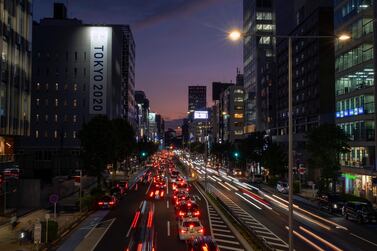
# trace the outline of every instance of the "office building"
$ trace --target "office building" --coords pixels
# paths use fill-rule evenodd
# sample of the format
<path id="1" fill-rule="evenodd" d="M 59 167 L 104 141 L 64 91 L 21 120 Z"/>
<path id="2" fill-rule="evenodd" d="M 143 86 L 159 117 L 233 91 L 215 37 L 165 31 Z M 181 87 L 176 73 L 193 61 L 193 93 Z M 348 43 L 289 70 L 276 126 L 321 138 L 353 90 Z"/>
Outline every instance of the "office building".
<path id="1" fill-rule="evenodd" d="M 1 21 L 2 29 L 0 29 L 1 38 L 0 45 L 2 58 L 0 67 L 1 71 L 0 78 L 0 214 L 9 213 L 17 204 L 19 198 L 17 193 L 20 171 L 18 161 L 19 145 L 19 138 L 27 137 L 30 133 L 30 121 L 31 111 L 30 102 L 32 47 L 31 41 L 32 5 L 31 1 L 23 1 L 9 0 L 0 4 Z"/>
<path id="2" fill-rule="evenodd" d="M 298 38 L 292 40 L 293 84 L 293 133 L 295 166 L 303 165 L 307 166 L 306 161 L 308 157 L 305 151 L 305 134 L 313 128 L 326 123 L 334 123 L 334 68 L 333 64 L 334 60 L 334 38 Z M 295 36 L 332 36 L 333 32 L 333 3 L 330 1 L 299 1 L 295 0 L 296 22 L 295 26 L 288 35 Z M 277 92 L 274 101 L 276 108 L 276 122 L 273 135 L 273 139 L 279 143 L 288 145 L 288 43 L 287 39 L 280 39 L 277 45 Z M 318 172 L 312 171 L 311 178 L 318 178 Z"/>
<path id="3" fill-rule="evenodd" d="M 54 3 L 54 16 L 50 18 L 45 18 L 33 24 L 33 65 L 31 109 L 31 137 L 23 146 L 31 159 L 27 166 L 37 173 L 49 176 L 64 174 L 79 167 L 80 142 L 77 135 L 83 124 L 87 122 L 93 117 L 99 115 L 106 115 L 109 119 L 126 118 L 134 125 L 136 120 L 134 113 L 134 44 L 130 28 L 126 25 L 95 25 L 83 24 L 80 20 L 66 17 L 67 10 L 64 4 Z"/>
<path id="4" fill-rule="evenodd" d="M 207 93 L 206 91 L 207 87 L 205 86 L 189 86 L 188 89 L 188 111 L 191 112 L 192 112 L 196 110 L 205 110 L 207 106 L 207 96 L 206 98 Z"/>
<path id="5" fill-rule="evenodd" d="M 149 135 L 149 111 L 150 113 L 149 101 L 146 96 L 144 92 L 145 91 L 135 91 L 136 112 L 136 126 L 137 134 L 136 132 L 137 139 L 138 141 L 143 139 L 147 139 Z"/>
<path id="6" fill-rule="evenodd" d="M 376 16 L 376 2 L 371 0 L 367 1 L 363 0 L 345 0 L 341 1 L 337 0 L 335 4 L 334 14 L 335 34 L 350 33 L 351 39 L 347 41 L 336 43 L 335 55 L 336 59 L 335 66 L 335 84 L 336 124 L 341 127 L 350 139 L 351 152 L 347 154 L 342 155 L 340 160 L 341 166 L 342 176 L 345 192 L 363 196 L 376 202 L 377 194 L 376 142 L 375 134 L 376 128 L 375 98 L 376 94 L 375 77 L 376 66 L 374 62 L 375 52 L 376 35 L 373 31 L 377 28 L 375 20 Z"/>
<path id="7" fill-rule="evenodd" d="M 220 107 L 219 116 L 221 117 L 219 127 L 219 143 L 230 142 L 234 142 L 237 140 L 243 139 L 244 135 L 244 91 L 243 86 L 239 85 L 234 85 L 227 88 L 221 95 L 219 105 L 220 103 Z"/>
<path id="8" fill-rule="evenodd" d="M 256 131 L 266 131 L 270 126 L 272 113 L 269 109 L 272 107 L 269 105 L 272 94 L 271 87 L 274 80 L 275 69 L 274 65 L 275 45 L 275 39 L 273 36 L 275 33 L 275 25 L 274 0 L 243 0 L 243 31 L 245 35 L 244 42 L 244 79 L 245 101 L 245 125 L 244 130 L 247 135 Z"/>

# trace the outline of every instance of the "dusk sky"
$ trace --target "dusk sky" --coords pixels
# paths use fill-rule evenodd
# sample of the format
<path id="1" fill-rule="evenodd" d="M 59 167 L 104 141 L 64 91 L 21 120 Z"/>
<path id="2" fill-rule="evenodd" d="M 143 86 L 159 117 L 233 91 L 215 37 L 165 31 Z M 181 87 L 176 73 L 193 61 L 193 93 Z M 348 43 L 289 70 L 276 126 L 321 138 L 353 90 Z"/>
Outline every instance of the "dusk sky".
<path id="1" fill-rule="evenodd" d="M 207 85 L 207 99 L 211 103 L 211 83 L 215 81 L 234 82 L 237 67 L 242 68 L 242 47 L 240 43 L 236 44 L 227 40 L 226 31 L 232 28 L 242 28 L 242 0 L 113 0 L 109 1 L 93 0 L 72 0 L 70 1 L 56 1 L 68 3 L 68 15 L 82 20 L 86 23 L 103 24 L 130 24 L 133 31 L 136 43 L 136 89 L 145 91 L 150 100 L 152 111 L 161 113 L 166 120 L 181 118 L 185 116 L 187 111 L 188 85 Z M 53 0 L 34 0 L 34 20 L 52 16 Z"/>

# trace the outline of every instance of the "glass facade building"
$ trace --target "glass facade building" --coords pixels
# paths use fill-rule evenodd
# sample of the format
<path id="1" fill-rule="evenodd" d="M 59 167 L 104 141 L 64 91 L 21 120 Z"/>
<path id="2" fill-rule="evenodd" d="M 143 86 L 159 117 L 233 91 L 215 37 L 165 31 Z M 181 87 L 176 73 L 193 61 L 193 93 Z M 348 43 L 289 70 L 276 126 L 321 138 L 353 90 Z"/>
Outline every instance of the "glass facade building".
<path id="1" fill-rule="evenodd" d="M 244 0 L 243 5 L 243 31 L 246 35 L 244 41 L 244 78 L 245 100 L 245 121 L 244 132 L 247 134 L 257 131 L 265 131 L 269 129 L 273 114 L 270 100 L 272 95 L 271 87 L 275 70 L 274 66 L 275 58 L 275 48 L 276 40 L 274 36 L 276 28 L 275 25 L 274 0 Z"/>
<path id="2" fill-rule="evenodd" d="M 371 0 L 335 0 L 334 18 L 335 30 L 335 34 L 340 34 L 346 32 L 351 35 L 351 40 L 344 42 L 337 41 L 335 46 L 336 50 L 335 71 L 336 122 L 350 138 L 351 152 L 342 155 L 340 161 L 342 168 L 342 178 L 345 192 L 365 197 L 375 202 L 377 197 L 376 160 L 376 149 L 375 126 L 376 121 L 375 106 L 375 93 L 374 76 L 376 67 L 374 61 L 375 52 L 374 51 L 375 1 Z"/>

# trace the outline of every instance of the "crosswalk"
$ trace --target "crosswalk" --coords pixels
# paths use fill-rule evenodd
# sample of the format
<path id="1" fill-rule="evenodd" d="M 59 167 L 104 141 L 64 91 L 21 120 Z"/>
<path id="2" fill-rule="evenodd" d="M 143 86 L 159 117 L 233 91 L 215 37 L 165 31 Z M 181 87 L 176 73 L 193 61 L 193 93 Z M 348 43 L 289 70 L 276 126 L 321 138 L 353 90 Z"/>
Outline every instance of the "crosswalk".
<path id="1" fill-rule="evenodd" d="M 257 220 L 250 214 L 235 203 L 219 190 L 212 186 L 210 187 L 214 188 L 210 190 L 229 208 L 236 217 L 246 224 L 245 225 L 252 231 L 262 240 L 266 243 L 266 245 L 277 251 L 284 250 L 284 251 L 289 249 L 289 245 L 285 242 L 266 227 L 262 223 Z"/>
<path id="2" fill-rule="evenodd" d="M 211 205 L 208 205 L 209 221 L 211 222 L 213 237 L 217 243 L 220 250 L 223 251 L 244 251 L 243 247 L 242 246 L 234 235 L 216 211 Z"/>

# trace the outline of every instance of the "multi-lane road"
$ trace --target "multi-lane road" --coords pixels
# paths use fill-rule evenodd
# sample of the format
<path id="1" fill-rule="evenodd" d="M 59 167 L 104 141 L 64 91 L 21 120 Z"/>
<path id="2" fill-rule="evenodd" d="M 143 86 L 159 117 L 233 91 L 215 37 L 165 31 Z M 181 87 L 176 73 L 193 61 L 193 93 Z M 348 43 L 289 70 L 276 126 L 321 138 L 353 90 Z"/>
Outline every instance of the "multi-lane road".
<path id="1" fill-rule="evenodd" d="M 174 206 L 171 203 L 171 194 L 172 194 L 170 182 L 166 188 L 166 197 L 158 200 L 147 198 L 151 187 L 151 183 L 133 183 L 125 196 L 120 201 L 119 205 L 112 210 L 101 210 L 96 212 L 76 228 L 75 232 L 71 233 L 58 249 L 58 251 L 64 251 L 73 250 L 80 251 L 93 250 L 97 251 L 120 250 L 127 250 L 132 240 L 132 226 L 137 214 L 146 201 L 153 204 L 154 211 L 153 218 L 153 222 L 155 233 L 155 250 L 160 250 L 183 251 L 188 250 L 188 244 L 184 241 L 179 240 L 178 233 L 178 228 Z M 201 215 L 200 219 L 204 227 L 204 234 L 213 236 L 222 251 L 239 251 L 246 250 L 241 244 L 214 208 L 208 203 L 199 187 L 193 185 L 190 193 L 195 200 L 199 207 Z"/>
<path id="2" fill-rule="evenodd" d="M 261 189 L 229 175 L 223 171 L 216 171 L 209 168 L 206 170 L 201 164 L 196 164 L 189 159 L 182 156 L 180 160 L 200 177 L 200 181 L 205 185 L 205 174 L 207 170 L 207 182 L 208 190 L 222 201 L 234 216 L 244 223 L 246 227 L 256 235 L 274 250 L 288 250 L 288 202 L 286 196 L 267 189 Z M 346 220 L 342 217 L 328 214 L 321 211 L 315 206 L 295 200 L 294 213 L 294 246 L 296 250 L 353 250 L 351 251 L 362 250 L 366 251 L 373 250 L 377 250 L 377 224 L 366 224 L 362 225 Z"/>

